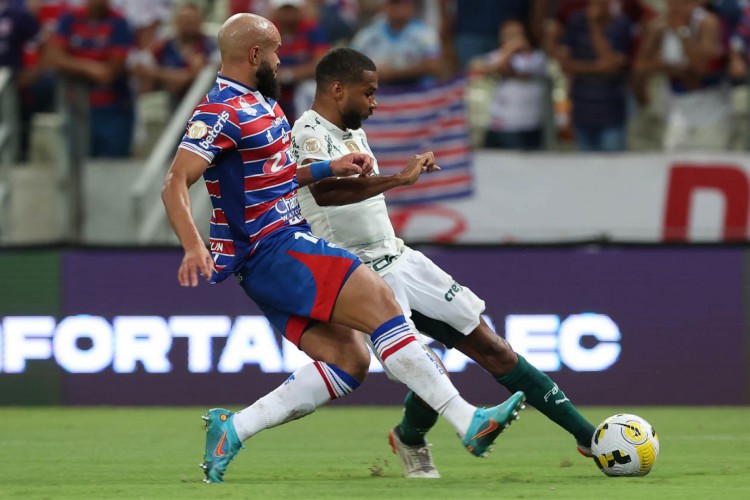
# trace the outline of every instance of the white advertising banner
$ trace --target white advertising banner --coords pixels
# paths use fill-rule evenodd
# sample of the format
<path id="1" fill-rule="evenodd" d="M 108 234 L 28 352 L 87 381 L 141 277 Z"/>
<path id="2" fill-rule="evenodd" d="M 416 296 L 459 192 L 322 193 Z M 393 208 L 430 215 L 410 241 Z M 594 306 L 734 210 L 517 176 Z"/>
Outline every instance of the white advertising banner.
<path id="1" fill-rule="evenodd" d="M 391 217 L 398 234 L 408 241 L 466 243 L 548 243 L 596 240 L 622 242 L 718 242 L 747 240 L 750 233 L 748 226 L 750 211 L 750 157 L 745 154 L 618 154 L 598 155 L 477 152 L 474 157 L 475 192 L 471 197 L 431 204 L 391 207 Z"/>

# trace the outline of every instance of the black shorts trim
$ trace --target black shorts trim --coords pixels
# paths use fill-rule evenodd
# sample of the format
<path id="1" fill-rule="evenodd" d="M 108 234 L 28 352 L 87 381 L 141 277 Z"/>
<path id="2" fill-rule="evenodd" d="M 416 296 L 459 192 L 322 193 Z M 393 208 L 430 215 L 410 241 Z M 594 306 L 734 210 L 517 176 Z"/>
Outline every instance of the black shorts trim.
<path id="1" fill-rule="evenodd" d="M 411 309 L 411 319 L 420 332 L 442 343 L 448 348 L 453 348 L 456 342 L 466 336 L 460 331 L 454 328 L 450 325 L 444 322 L 424 315 L 418 311 Z"/>

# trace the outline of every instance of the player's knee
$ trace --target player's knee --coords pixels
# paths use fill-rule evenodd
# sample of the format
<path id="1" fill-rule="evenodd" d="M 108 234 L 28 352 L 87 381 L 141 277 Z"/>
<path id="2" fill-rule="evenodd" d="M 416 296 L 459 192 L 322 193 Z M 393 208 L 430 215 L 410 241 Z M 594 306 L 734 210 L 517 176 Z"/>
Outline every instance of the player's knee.
<path id="1" fill-rule="evenodd" d="M 518 362 L 517 356 L 509 344 L 500 337 L 493 333 L 488 335 L 476 330 L 456 343 L 456 347 L 473 359 L 493 376 L 502 376 L 507 374 L 514 369 Z"/>
<path id="2" fill-rule="evenodd" d="M 501 376 L 506 375 L 512 371 L 518 364 L 518 358 L 516 354 L 506 342 L 492 342 L 490 347 L 486 352 L 486 364 L 485 368 L 494 376 Z"/>
<path id="3" fill-rule="evenodd" d="M 361 281 L 357 284 L 366 292 L 368 299 L 368 304 L 373 310 L 380 311 L 389 309 L 394 309 L 401 313 L 400 308 L 391 289 L 385 281 L 375 272 L 363 266 L 363 269 L 359 276 Z"/>
<path id="4" fill-rule="evenodd" d="M 363 382 L 369 371 L 370 359 L 369 352 L 365 352 L 364 354 L 360 353 L 354 353 L 344 361 L 340 367 L 342 369 L 360 382 Z"/>
<path id="5" fill-rule="evenodd" d="M 370 361 L 370 353 L 366 345 L 361 338 L 361 334 L 357 333 L 358 337 L 358 342 L 353 342 L 347 343 L 342 350 L 342 356 L 338 358 L 337 366 L 356 379 L 360 382 L 363 382 L 369 371 Z"/>
<path id="6" fill-rule="evenodd" d="M 372 303 L 377 308 L 376 310 L 383 312 L 383 316 L 386 320 L 404 313 L 396 300 L 392 290 L 384 280 L 380 279 L 374 281 Z"/>

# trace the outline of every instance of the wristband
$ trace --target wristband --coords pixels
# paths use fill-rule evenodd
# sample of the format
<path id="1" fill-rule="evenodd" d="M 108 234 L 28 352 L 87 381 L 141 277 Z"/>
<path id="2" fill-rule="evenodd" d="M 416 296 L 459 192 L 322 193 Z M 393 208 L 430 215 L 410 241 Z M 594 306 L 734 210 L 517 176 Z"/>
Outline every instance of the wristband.
<path id="1" fill-rule="evenodd" d="M 309 168 L 313 179 L 316 182 L 327 177 L 332 177 L 333 173 L 330 167 L 331 160 L 325 160 L 311 163 Z"/>

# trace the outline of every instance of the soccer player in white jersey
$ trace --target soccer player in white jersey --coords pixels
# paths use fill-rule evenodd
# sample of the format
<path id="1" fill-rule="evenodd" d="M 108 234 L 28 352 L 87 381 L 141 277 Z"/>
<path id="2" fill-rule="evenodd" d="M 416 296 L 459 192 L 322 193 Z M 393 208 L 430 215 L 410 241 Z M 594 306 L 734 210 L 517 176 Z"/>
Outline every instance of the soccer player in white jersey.
<path id="1" fill-rule="evenodd" d="M 435 168 L 433 160 L 423 167 L 412 161 L 400 173 L 390 176 L 379 176 L 376 160 L 372 177 L 357 176 L 325 179 L 300 189 L 299 200 L 303 215 L 310 223 L 315 234 L 350 250 L 385 279 L 392 289 L 408 321 L 418 329 L 449 347 L 458 349 L 488 371 L 495 380 L 512 392 L 522 390 L 531 404 L 575 437 L 579 452 L 588 457 L 594 428 L 577 410 L 553 381 L 515 352 L 505 340 L 493 332 L 481 317 L 486 304 L 468 288 L 459 284 L 420 252 L 409 248 L 395 234 L 387 212 L 383 192 L 396 187 L 416 183 L 420 174 Z M 318 64 L 316 72 L 317 91 L 312 107 L 299 118 L 293 128 L 292 151 L 300 165 L 337 158 L 352 152 L 372 153 L 361 125 L 376 109 L 375 93 L 378 85 L 375 65 L 369 58 L 352 49 L 340 48 L 329 52 Z M 406 477 L 439 478 L 424 434 L 435 424 L 438 415 L 410 391 L 406 397 L 404 419 L 390 433 L 391 446 L 401 459 Z M 391 379 L 395 377 L 385 368 Z"/>

